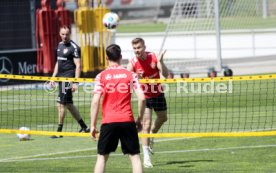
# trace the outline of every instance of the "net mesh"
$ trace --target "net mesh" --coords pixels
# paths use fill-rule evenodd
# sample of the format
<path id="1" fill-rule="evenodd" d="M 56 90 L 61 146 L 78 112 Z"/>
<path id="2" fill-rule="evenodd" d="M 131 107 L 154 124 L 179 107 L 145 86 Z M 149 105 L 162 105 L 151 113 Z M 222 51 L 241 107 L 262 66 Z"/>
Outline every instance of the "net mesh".
<path id="1" fill-rule="evenodd" d="M 264 75 L 262 76 L 249 76 L 226 78 L 201 78 L 179 79 L 156 80 L 150 81 L 144 80 L 140 81 L 144 83 L 155 82 L 161 82 L 163 86 L 168 109 L 168 120 L 161 128 L 160 133 L 214 133 L 219 132 L 223 133 L 232 132 L 244 132 L 267 131 L 275 130 L 276 126 L 276 120 L 274 117 L 276 109 L 275 101 L 276 99 L 276 75 Z M 48 77 L 15 76 L 18 79 L 9 79 L 10 82 L 15 84 L 1 86 L 0 93 L 1 102 L 0 111 L 0 129 L 16 129 L 25 126 L 35 131 L 56 131 L 57 127 L 57 115 L 56 100 L 58 93 L 57 88 L 49 88 Z M 86 79 L 82 78 L 78 91 L 74 93 L 74 103 L 85 122 L 89 125 L 90 119 L 89 115 L 90 111 L 91 93 L 93 90 L 93 79 Z M 67 113 L 64 123 L 64 132 L 77 132 L 80 127 L 67 110 Z M 137 100 L 133 94 L 132 103 L 134 114 L 137 117 Z M 1 75 L 1 77 L 9 77 L 14 78 L 14 75 Z M 153 120 L 157 116 L 153 113 Z M 60 81 L 65 79 L 55 78 Z"/>
<path id="2" fill-rule="evenodd" d="M 58 112 L 56 107 L 56 103 L 58 92 L 58 88 L 49 88 L 49 83 L 42 81 L 37 83 L 31 84 L 23 84 L 8 86 L 1 86 L 1 128 L 14 129 L 24 126 L 29 127 L 34 130 L 56 131 L 57 125 L 57 118 Z M 91 95 L 81 91 L 82 85 L 79 91 L 74 94 L 74 103 L 78 108 L 84 120 L 88 122 L 89 114 L 89 108 L 91 99 Z M 71 116 L 69 111 L 66 111 L 66 117 L 64 123 L 64 131 L 78 131 L 79 129 L 78 123 Z"/>

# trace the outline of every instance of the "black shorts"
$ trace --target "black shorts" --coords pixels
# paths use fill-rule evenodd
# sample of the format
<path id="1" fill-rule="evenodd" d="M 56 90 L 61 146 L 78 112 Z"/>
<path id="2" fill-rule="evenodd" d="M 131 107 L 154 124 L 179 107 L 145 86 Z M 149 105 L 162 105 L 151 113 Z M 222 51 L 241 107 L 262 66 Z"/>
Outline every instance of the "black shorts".
<path id="1" fill-rule="evenodd" d="M 163 111 L 167 110 L 167 106 L 166 101 L 164 94 L 164 93 L 161 94 L 156 97 L 151 98 L 147 98 L 146 101 L 146 108 L 153 109 L 155 110 L 153 111 Z"/>
<path id="2" fill-rule="evenodd" d="M 116 151 L 118 144 L 119 140 L 120 140 L 122 152 L 125 154 L 130 154 L 132 155 L 140 153 L 140 148 L 139 144 L 138 133 L 136 128 L 136 124 L 133 122 L 120 122 L 116 123 L 102 124 L 100 131 L 100 135 L 98 143 L 98 154 L 104 155 Z"/>
<path id="3" fill-rule="evenodd" d="M 65 104 L 73 103 L 73 97 L 71 87 L 71 83 L 69 82 L 59 82 L 59 94 L 57 100 L 58 103 Z"/>

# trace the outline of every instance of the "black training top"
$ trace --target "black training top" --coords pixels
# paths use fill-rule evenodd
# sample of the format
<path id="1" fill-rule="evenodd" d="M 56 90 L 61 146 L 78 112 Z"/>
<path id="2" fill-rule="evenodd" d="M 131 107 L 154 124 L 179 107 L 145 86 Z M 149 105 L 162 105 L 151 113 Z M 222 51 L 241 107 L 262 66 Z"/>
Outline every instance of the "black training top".
<path id="1" fill-rule="evenodd" d="M 80 58 L 80 48 L 76 43 L 71 40 L 67 43 L 60 42 L 57 48 L 57 54 L 58 68 L 58 72 L 57 76 L 60 77 L 75 77 L 75 71 L 76 67 L 74 62 L 74 58 Z"/>

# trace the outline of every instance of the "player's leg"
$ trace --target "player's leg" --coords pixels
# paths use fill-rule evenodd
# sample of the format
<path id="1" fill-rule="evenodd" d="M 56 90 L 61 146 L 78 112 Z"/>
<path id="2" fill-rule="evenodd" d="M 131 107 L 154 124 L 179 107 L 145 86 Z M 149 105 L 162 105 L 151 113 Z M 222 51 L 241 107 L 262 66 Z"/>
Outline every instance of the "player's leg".
<path id="1" fill-rule="evenodd" d="M 167 120 L 167 111 L 157 111 L 156 113 L 157 117 L 153 124 L 152 125 L 151 133 L 157 133 L 162 126 Z M 150 150 L 153 153 L 154 138 L 150 138 L 149 142 Z"/>
<path id="2" fill-rule="evenodd" d="M 152 116 L 152 109 L 148 108 L 146 108 L 144 114 L 142 122 L 142 133 L 149 134 L 151 130 Z M 144 146 L 148 146 L 149 144 L 149 138 L 142 138 L 142 143 Z"/>
<path id="3" fill-rule="evenodd" d="M 98 155 L 96 164 L 94 169 L 95 173 L 103 173 L 105 168 L 106 163 L 108 159 L 109 154 L 112 152 L 116 151 L 119 141 L 119 136 L 118 138 L 116 127 L 116 123 L 112 123 L 108 124 L 102 124 L 100 130 L 100 134 L 97 146 L 97 151 Z"/>
<path id="4" fill-rule="evenodd" d="M 57 132 L 62 132 L 64 119 L 66 114 L 65 105 L 60 103 L 57 103 L 58 115 L 58 125 Z M 53 135 L 53 136 L 50 137 L 53 138 L 60 138 L 64 136 L 61 136 Z"/>
<path id="5" fill-rule="evenodd" d="M 149 144 L 149 138 L 143 138 L 141 139 L 143 152 L 144 167 L 148 168 L 153 167 L 151 161 L 150 156 L 151 152 Z M 146 108 L 145 111 L 142 124 L 142 132 L 146 134 L 149 134 L 151 129 L 152 115 L 152 109 L 148 108 Z"/>
<path id="6" fill-rule="evenodd" d="M 62 130 L 62 128 L 64 120 L 66 113 L 65 106 L 67 101 L 66 100 L 66 94 L 64 88 L 64 84 L 61 82 L 59 82 L 59 94 L 57 99 L 57 103 L 58 117 L 58 121 L 59 127 L 57 131 L 61 132 Z"/>
<path id="7" fill-rule="evenodd" d="M 63 91 L 63 85 L 61 81 L 59 84 L 59 94 L 57 99 L 57 103 L 58 117 L 58 126 L 57 130 L 58 132 L 62 132 L 64 119 L 66 114 L 65 105 L 66 104 L 65 97 L 65 93 Z M 54 135 L 50 137 L 53 138 L 58 138 L 63 136 L 58 136 Z"/>
<path id="8" fill-rule="evenodd" d="M 63 125 L 64 119 L 66 114 L 65 105 L 60 103 L 57 103 L 58 115 L 58 123 L 59 125 Z M 62 128 L 57 130 L 60 132 L 62 131 Z"/>
<path id="9" fill-rule="evenodd" d="M 103 173 L 105 172 L 105 168 L 107 160 L 108 160 L 109 154 L 103 155 L 98 154 L 97 157 L 97 159 L 94 170 L 94 173 Z"/>
<path id="10" fill-rule="evenodd" d="M 138 134 L 137 132 L 136 125 L 134 122 L 130 123 L 131 122 L 128 122 L 124 123 L 120 123 L 120 129 L 117 130 L 119 137 L 120 135 L 121 147 L 124 154 L 128 154 L 131 162 L 132 166 L 133 173 L 142 173 L 142 165 L 140 157 L 140 150 Z"/>
<path id="11" fill-rule="evenodd" d="M 155 121 L 152 126 L 151 131 L 151 133 L 157 133 L 161 127 L 167 120 L 167 107 L 166 100 L 164 94 L 164 92 L 157 97 L 153 99 L 153 108 L 156 113 L 157 116 Z"/>
<path id="12" fill-rule="evenodd" d="M 132 172 L 135 173 L 141 173 L 143 172 L 142 165 L 141 161 L 140 156 L 139 154 L 134 154 L 136 155 L 129 155 L 130 161 L 131 159 L 132 167 Z"/>
<path id="13" fill-rule="evenodd" d="M 90 132 L 90 130 L 85 123 L 81 117 L 79 112 L 75 105 L 71 103 L 66 105 L 67 108 L 75 119 L 79 124 L 81 127 L 80 133 L 81 132 Z"/>
<path id="14" fill-rule="evenodd" d="M 153 108 L 156 114 L 156 118 L 154 122 L 151 127 L 151 133 L 157 133 L 162 126 L 167 120 L 167 106 L 165 97 L 163 93 L 157 97 L 153 98 L 153 103 L 152 101 Z M 149 143 L 150 149 L 153 153 L 153 150 L 154 138 L 151 138 Z"/>
<path id="15" fill-rule="evenodd" d="M 78 110 L 74 104 L 71 103 L 66 105 L 67 108 L 70 112 L 76 121 L 79 121 L 81 118 L 80 114 Z"/>
<path id="16" fill-rule="evenodd" d="M 152 126 L 151 133 L 157 133 L 162 126 L 167 120 L 168 119 L 167 116 L 167 112 L 166 110 L 164 111 L 156 111 L 156 116 L 157 116 L 155 121 Z"/>
<path id="17" fill-rule="evenodd" d="M 81 127 L 80 132 L 88 132 L 86 133 L 90 132 L 90 130 L 85 123 L 81 117 L 80 113 L 76 107 L 73 103 L 73 96 L 72 92 L 71 85 L 68 81 L 65 85 L 65 89 L 64 91 L 66 92 L 65 97 L 64 99 L 67 104 L 66 105 L 67 108 L 70 112 L 74 118 L 79 124 Z"/>

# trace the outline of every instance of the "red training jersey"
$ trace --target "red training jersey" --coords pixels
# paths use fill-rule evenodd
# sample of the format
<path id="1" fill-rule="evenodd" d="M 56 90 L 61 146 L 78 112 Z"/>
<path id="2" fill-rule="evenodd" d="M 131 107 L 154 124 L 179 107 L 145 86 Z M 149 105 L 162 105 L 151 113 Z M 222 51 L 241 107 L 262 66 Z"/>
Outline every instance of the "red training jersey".
<path id="1" fill-rule="evenodd" d="M 146 59 L 144 60 L 142 60 L 137 57 L 132 58 L 130 61 L 131 64 L 133 68 L 133 71 L 138 74 L 139 78 L 150 79 L 160 79 L 159 69 L 157 67 L 157 63 L 158 61 L 156 56 L 155 53 L 150 52 L 146 52 Z M 141 84 L 143 90 L 146 98 L 149 98 L 156 97 L 162 93 L 163 91 L 161 84 L 157 83 L 159 84 L 154 83 L 156 84 Z"/>
<path id="2" fill-rule="evenodd" d="M 140 86 L 137 75 L 134 73 L 118 65 L 113 65 L 115 66 L 111 66 L 96 76 L 95 82 L 94 93 L 99 93 L 103 95 L 102 112 L 102 119 L 101 123 L 103 124 L 117 122 L 134 122 L 134 119 L 131 104 L 131 95 L 132 89 L 138 89 Z"/>

